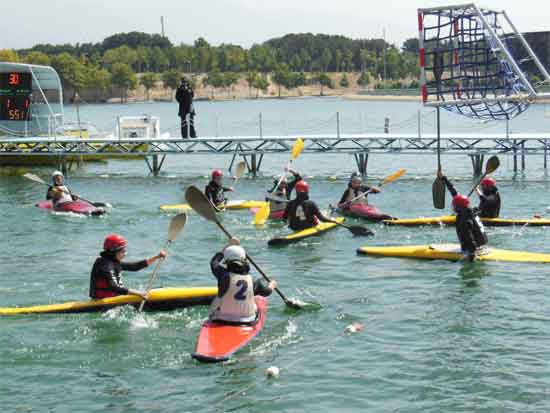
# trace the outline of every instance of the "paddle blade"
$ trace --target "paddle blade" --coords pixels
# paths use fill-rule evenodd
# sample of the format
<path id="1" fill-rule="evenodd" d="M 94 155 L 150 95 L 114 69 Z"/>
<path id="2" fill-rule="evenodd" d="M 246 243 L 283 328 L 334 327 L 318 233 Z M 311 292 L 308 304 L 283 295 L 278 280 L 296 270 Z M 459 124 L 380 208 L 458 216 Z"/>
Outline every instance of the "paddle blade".
<path id="1" fill-rule="evenodd" d="M 486 174 L 490 174 L 494 172 L 500 166 L 500 162 L 498 157 L 496 155 L 491 157 L 487 160 L 486 167 L 485 175 Z"/>
<path id="2" fill-rule="evenodd" d="M 297 138 L 292 148 L 291 155 L 291 159 L 294 160 L 300 155 L 304 148 L 304 142 L 301 138 Z"/>
<path id="3" fill-rule="evenodd" d="M 373 236 L 374 232 L 368 228 L 361 226 L 349 226 L 348 229 L 352 232 L 354 236 Z"/>
<path id="4" fill-rule="evenodd" d="M 433 202 L 434 208 L 439 209 L 445 209 L 445 204 L 446 186 L 444 181 L 440 178 L 436 178 L 432 186 L 432 190 Z"/>
<path id="5" fill-rule="evenodd" d="M 240 179 L 243 175 L 246 169 L 246 163 L 243 161 L 242 161 L 237 164 L 236 169 L 235 175 L 235 179 Z"/>
<path id="6" fill-rule="evenodd" d="M 254 221 L 254 225 L 264 225 L 269 216 L 270 212 L 270 204 L 269 202 L 265 202 L 265 204 L 261 207 L 259 209 L 255 215 Z"/>
<path id="7" fill-rule="evenodd" d="M 39 177 L 37 175 L 30 173 L 25 173 L 23 176 L 28 179 L 35 182 L 42 184 L 47 185 L 47 183 Z"/>
<path id="8" fill-rule="evenodd" d="M 267 193 L 265 197 L 269 200 L 276 201 L 274 202 L 287 203 L 291 201 L 288 199 L 276 196 L 271 193 Z"/>
<path id="9" fill-rule="evenodd" d="M 206 219 L 213 222 L 218 222 L 215 210 L 211 203 L 203 192 L 194 186 L 190 186 L 185 193 L 185 198 L 188 204 L 198 213 Z"/>
<path id="10" fill-rule="evenodd" d="M 406 173 L 406 169 L 402 168 L 393 174 L 385 178 L 380 184 L 380 186 L 390 183 L 394 181 Z"/>
<path id="11" fill-rule="evenodd" d="M 171 221 L 169 227 L 167 240 L 172 243 L 177 237 L 184 227 L 186 223 L 187 219 L 187 215 L 184 213 L 183 213 L 176 215 Z"/>

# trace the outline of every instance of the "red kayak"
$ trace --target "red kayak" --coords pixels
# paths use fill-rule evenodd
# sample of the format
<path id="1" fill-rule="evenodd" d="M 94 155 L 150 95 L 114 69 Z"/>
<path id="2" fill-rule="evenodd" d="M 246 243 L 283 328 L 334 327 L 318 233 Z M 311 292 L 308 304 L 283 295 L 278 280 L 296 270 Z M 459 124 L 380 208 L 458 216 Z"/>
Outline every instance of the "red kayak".
<path id="1" fill-rule="evenodd" d="M 375 206 L 364 204 L 358 203 L 360 204 L 353 204 L 348 208 L 342 209 L 338 209 L 338 211 L 345 215 L 352 217 L 366 219 L 372 221 L 392 220 L 397 219 L 389 215 L 383 213 L 377 208 Z"/>
<path id="2" fill-rule="evenodd" d="M 52 202 L 48 200 L 46 201 L 42 201 L 36 204 L 37 207 L 43 209 L 52 209 L 57 212 L 70 212 L 78 214 L 91 215 L 98 216 L 103 214 L 106 212 L 104 208 L 96 206 L 90 203 L 80 199 L 74 201 L 66 202 L 59 204 L 54 208 Z"/>
<path id="3" fill-rule="evenodd" d="M 196 344 L 196 350 L 191 356 L 198 361 L 211 363 L 224 361 L 228 360 L 230 356 L 248 344 L 252 339 L 256 337 L 263 328 L 265 323 L 268 302 L 265 297 L 255 296 L 255 300 L 258 310 L 258 315 L 256 321 L 251 325 L 243 325 L 217 322 L 208 320 L 203 323 Z"/>
<path id="4" fill-rule="evenodd" d="M 284 210 L 280 210 L 278 211 L 270 212 L 269 217 L 269 219 L 274 220 L 282 220 L 283 218 Z M 255 207 L 256 208 L 250 208 L 250 212 L 254 215 L 258 212 L 259 208 Z"/>

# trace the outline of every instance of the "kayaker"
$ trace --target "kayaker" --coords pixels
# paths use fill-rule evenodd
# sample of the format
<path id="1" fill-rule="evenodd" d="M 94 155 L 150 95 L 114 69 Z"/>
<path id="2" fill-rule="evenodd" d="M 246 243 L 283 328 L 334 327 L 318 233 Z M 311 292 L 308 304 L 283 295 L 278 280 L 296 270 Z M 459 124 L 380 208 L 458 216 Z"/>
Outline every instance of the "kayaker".
<path id="1" fill-rule="evenodd" d="M 371 187 L 364 185 L 361 177 L 358 173 L 353 173 L 350 178 L 347 189 L 344 192 L 339 202 L 338 207 L 344 209 L 349 208 L 353 204 L 363 204 L 367 205 L 368 203 L 367 199 L 368 193 L 380 193 L 380 188 L 376 187 Z M 360 195 L 365 194 L 364 197 Z"/>
<path id="2" fill-rule="evenodd" d="M 267 192 L 275 197 L 290 200 L 291 194 L 298 182 L 302 180 L 302 178 L 298 171 L 290 168 L 285 168 L 285 172 L 292 174 L 292 177 L 289 179 L 284 175 L 275 176 L 273 182 L 273 187 Z M 270 212 L 271 214 L 280 212 L 285 210 L 287 202 L 281 202 L 267 198 L 265 200 L 270 202 Z"/>
<path id="3" fill-rule="evenodd" d="M 232 238 L 229 243 L 222 251 L 215 254 L 211 261 L 211 268 L 213 275 L 217 278 L 218 294 L 212 303 L 210 309 L 210 317 L 211 321 L 245 324 L 253 323 L 257 316 L 257 307 L 254 299 L 254 295 L 269 296 L 277 286 L 277 281 L 271 280 L 267 286 L 260 278 L 254 281 L 249 273 L 250 269 L 245 250 L 240 245 L 240 241 L 236 238 Z"/>
<path id="4" fill-rule="evenodd" d="M 488 238 L 486 234 L 484 226 L 479 217 L 477 209 L 471 208 L 469 198 L 465 195 L 458 193 L 450 181 L 443 175 L 441 170 L 438 175 L 445 183 L 449 191 L 453 197 L 452 204 L 456 217 L 456 228 L 457 236 L 461 246 L 462 251 L 466 260 L 473 261 L 477 255 L 480 255 L 486 252 L 486 247 L 488 243 Z"/>
<path id="5" fill-rule="evenodd" d="M 485 218 L 498 218 L 500 212 L 501 202 L 500 194 L 496 185 L 496 180 L 490 177 L 486 177 L 480 182 L 480 186 L 475 189 L 480 199 L 480 202 L 478 208 L 480 217 Z"/>
<path id="6" fill-rule="evenodd" d="M 296 198 L 290 201 L 287 205 L 283 214 L 283 220 L 288 220 L 289 226 L 292 230 L 298 231 L 313 227 L 317 225 L 319 221 L 326 222 L 334 222 L 322 214 L 315 202 L 309 200 L 309 186 L 306 181 L 300 180 L 295 186 L 296 194 Z"/>
<path id="7" fill-rule="evenodd" d="M 46 198 L 47 200 L 51 200 L 54 206 L 67 202 L 75 201 L 78 199 L 78 195 L 73 194 L 65 184 L 64 181 L 64 176 L 62 172 L 57 170 L 52 173 L 52 185 L 48 187 Z"/>
<path id="8" fill-rule="evenodd" d="M 211 180 L 205 188 L 205 194 L 212 204 L 217 210 L 222 209 L 227 200 L 225 196 L 225 192 L 232 192 L 234 188 L 230 187 L 223 187 L 223 173 L 220 169 L 216 169 L 212 171 Z"/>
<path id="9" fill-rule="evenodd" d="M 166 257 L 166 253 L 162 250 L 154 257 L 148 258 L 135 262 L 123 262 L 126 252 L 127 241 L 121 235 L 115 234 L 111 234 L 105 238 L 102 251 L 93 266 L 91 273 L 89 294 L 91 298 L 99 299 L 121 295 L 137 295 L 146 300 L 146 293 L 142 291 L 127 288 L 123 286 L 121 275 L 122 271 L 138 271 L 149 266 L 160 258 Z"/>

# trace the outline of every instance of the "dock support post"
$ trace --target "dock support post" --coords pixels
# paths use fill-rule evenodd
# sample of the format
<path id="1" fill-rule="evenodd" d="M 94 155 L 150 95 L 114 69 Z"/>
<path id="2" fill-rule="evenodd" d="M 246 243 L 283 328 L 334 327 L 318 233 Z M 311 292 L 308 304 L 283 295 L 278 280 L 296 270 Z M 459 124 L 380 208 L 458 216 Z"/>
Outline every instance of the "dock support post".
<path id="1" fill-rule="evenodd" d="M 522 171 L 526 170 L 525 169 L 525 142 L 524 140 L 521 144 L 522 149 L 521 156 L 521 163 Z"/>
<path id="2" fill-rule="evenodd" d="M 151 173 L 155 176 L 159 175 L 164 162 L 166 157 L 166 155 L 162 155 L 162 157 L 159 163 L 159 155 L 153 155 L 152 158 L 152 165 L 149 161 L 147 157 L 144 157 L 150 172 Z"/>
<path id="3" fill-rule="evenodd" d="M 547 167 L 547 149 L 548 141 L 546 140 L 544 140 L 544 168 L 546 171 Z"/>
<path id="4" fill-rule="evenodd" d="M 515 175 L 517 172 L 517 153 L 516 140 L 513 140 L 513 169 Z"/>
<path id="5" fill-rule="evenodd" d="M 66 157 L 62 157 L 60 161 L 60 168 L 62 173 L 66 176 L 69 170 Z"/>
<path id="6" fill-rule="evenodd" d="M 484 155 L 478 154 L 469 154 L 472 163 L 474 176 L 479 176 L 482 174 L 483 168 L 484 159 Z"/>
<path id="7" fill-rule="evenodd" d="M 251 156 L 251 172 L 254 178 L 255 177 L 257 176 L 258 167 L 256 153 L 252 153 Z"/>
<path id="8" fill-rule="evenodd" d="M 360 152 L 362 153 L 358 153 L 354 154 L 358 170 L 361 174 L 363 177 L 367 176 L 368 163 L 369 153 L 367 152 Z"/>

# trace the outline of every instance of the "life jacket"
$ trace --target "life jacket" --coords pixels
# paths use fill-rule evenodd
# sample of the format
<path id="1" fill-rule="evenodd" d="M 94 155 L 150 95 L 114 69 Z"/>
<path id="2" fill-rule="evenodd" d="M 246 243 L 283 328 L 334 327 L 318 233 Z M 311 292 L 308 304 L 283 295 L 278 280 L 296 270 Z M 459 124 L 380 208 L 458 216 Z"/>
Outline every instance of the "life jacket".
<path id="1" fill-rule="evenodd" d="M 224 193 L 224 188 L 211 180 L 205 189 L 205 193 L 211 202 L 217 207 L 223 206 L 225 204 L 226 200 Z"/>
<path id="2" fill-rule="evenodd" d="M 250 274 L 244 274 L 229 273 L 230 281 L 229 287 L 223 296 L 215 298 L 210 307 L 210 319 L 214 321 L 225 321 L 235 323 L 250 323 L 256 320 L 257 312 L 257 308 L 254 298 L 254 289 L 253 280 Z"/>
<path id="3" fill-rule="evenodd" d="M 319 222 L 317 218 L 314 214 L 315 204 L 311 201 L 307 199 L 305 200 L 295 199 L 289 203 L 288 207 L 288 213 L 289 227 L 294 230 L 301 230 L 309 228 L 316 226 Z"/>
<path id="4" fill-rule="evenodd" d="M 73 200 L 69 190 L 66 185 L 63 185 L 59 186 L 53 186 L 52 189 L 54 188 L 58 190 L 62 191 L 60 198 L 52 200 L 54 204 L 57 205 L 67 202 L 72 202 Z"/>
<path id="5" fill-rule="evenodd" d="M 497 218 L 500 213 L 501 202 L 500 195 L 496 188 L 487 193 L 480 197 L 480 203 L 478 208 L 480 216 L 484 218 Z"/>
<path id="6" fill-rule="evenodd" d="M 360 204 L 368 205 L 367 196 L 367 195 L 357 198 L 360 195 L 366 192 L 365 187 L 361 186 L 356 189 L 354 189 L 350 186 L 348 191 L 347 196 L 346 202 L 348 202 L 355 198 L 356 198 L 352 203 L 353 205 Z"/>
<path id="7" fill-rule="evenodd" d="M 111 290 L 107 281 L 105 278 L 101 277 L 97 277 L 95 280 L 95 291 L 94 298 L 98 298 L 98 299 L 118 296 L 119 294 Z"/>
<path id="8" fill-rule="evenodd" d="M 122 286 L 121 275 L 122 271 L 120 263 L 116 262 L 111 253 L 103 251 L 96 260 L 92 268 L 90 280 L 90 287 L 89 296 L 92 298 L 103 298 L 114 297 L 120 295 L 118 292 L 113 290 L 108 281 L 105 274 L 109 273 L 113 274 L 118 285 Z"/>

